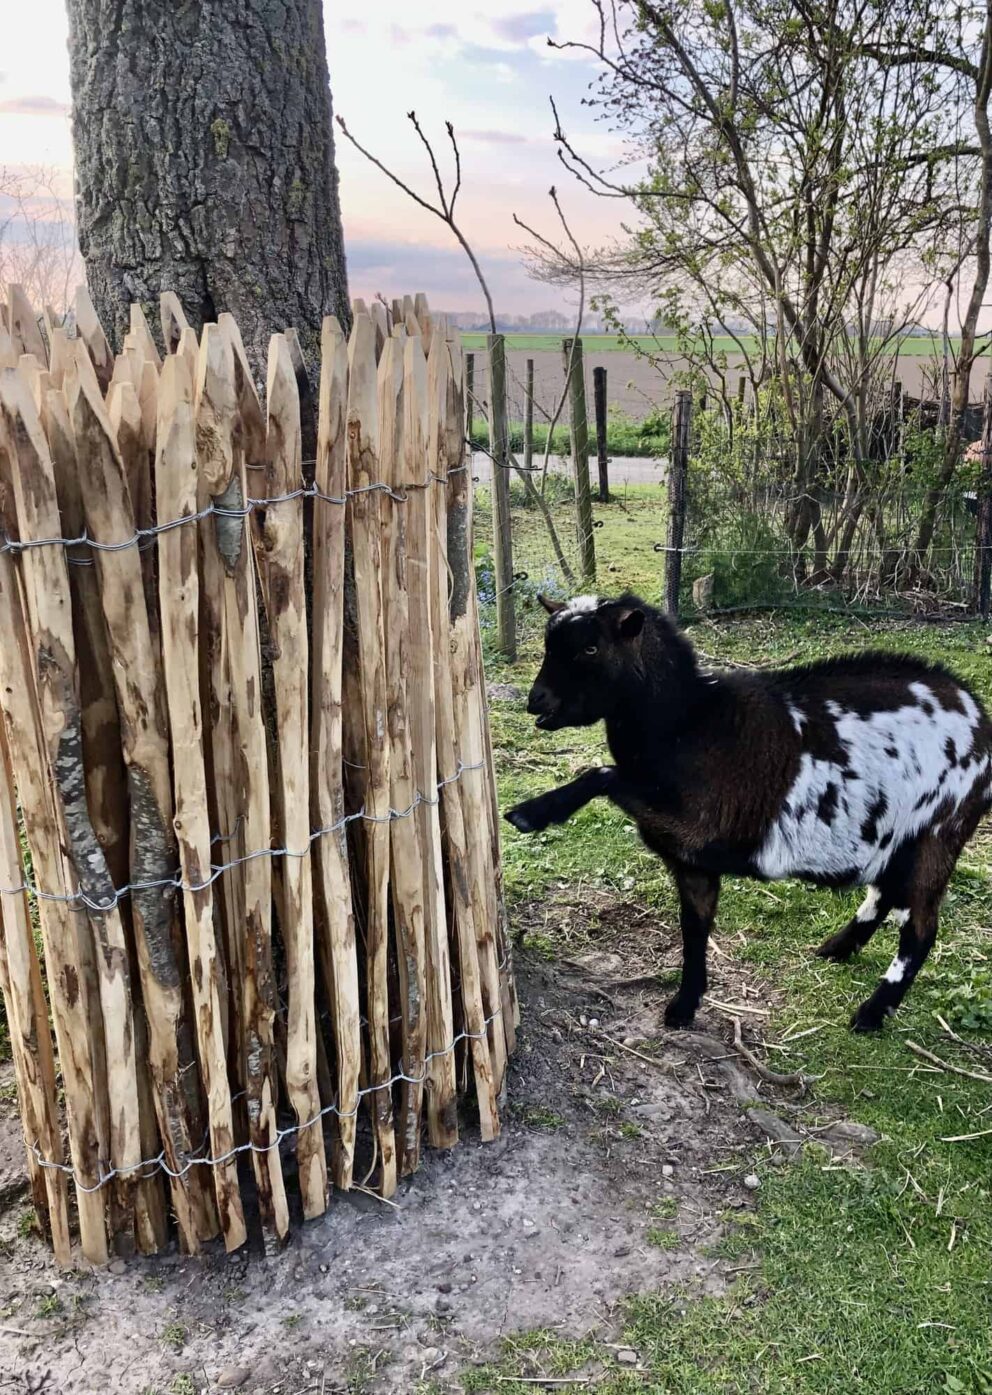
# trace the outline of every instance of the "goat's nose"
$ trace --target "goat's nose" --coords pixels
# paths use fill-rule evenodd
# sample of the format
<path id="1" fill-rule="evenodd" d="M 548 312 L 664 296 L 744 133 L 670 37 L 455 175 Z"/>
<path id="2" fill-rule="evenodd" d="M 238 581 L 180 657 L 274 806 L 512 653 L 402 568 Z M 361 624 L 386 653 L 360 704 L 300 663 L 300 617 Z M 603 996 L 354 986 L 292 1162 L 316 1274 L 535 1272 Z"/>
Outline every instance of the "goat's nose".
<path id="1" fill-rule="evenodd" d="M 530 692 L 527 709 L 529 715 L 536 716 L 540 715 L 547 711 L 551 700 L 549 692 L 544 686 L 535 683 Z"/>

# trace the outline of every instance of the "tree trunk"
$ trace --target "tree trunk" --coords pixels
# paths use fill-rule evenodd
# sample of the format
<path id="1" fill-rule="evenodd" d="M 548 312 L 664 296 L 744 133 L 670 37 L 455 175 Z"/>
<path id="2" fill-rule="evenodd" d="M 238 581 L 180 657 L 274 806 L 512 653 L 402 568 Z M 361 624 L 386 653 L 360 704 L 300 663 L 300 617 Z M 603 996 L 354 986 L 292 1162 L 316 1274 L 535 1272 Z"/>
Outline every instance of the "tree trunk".
<path id="1" fill-rule="evenodd" d="M 195 328 L 229 310 L 239 323 L 255 373 L 263 375 L 270 334 L 293 325 L 312 364 L 318 361 L 321 316 L 330 312 L 350 322 L 321 0 L 95 0 L 68 0 L 79 238 L 91 295 L 117 348 L 128 328 L 130 301 L 142 303 L 150 322 L 156 322 L 160 291 L 175 291 Z"/>

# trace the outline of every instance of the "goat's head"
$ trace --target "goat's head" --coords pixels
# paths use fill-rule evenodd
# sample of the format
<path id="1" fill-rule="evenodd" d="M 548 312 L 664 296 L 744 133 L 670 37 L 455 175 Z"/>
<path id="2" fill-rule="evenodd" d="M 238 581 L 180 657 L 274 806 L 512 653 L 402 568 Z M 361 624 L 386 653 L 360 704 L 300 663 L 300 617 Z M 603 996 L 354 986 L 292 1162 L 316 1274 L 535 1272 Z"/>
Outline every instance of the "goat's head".
<path id="1" fill-rule="evenodd" d="M 610 715 L 626 685 L 624 679 L 643 672 L 640 661 L 641 641 L 647 617 L 646 608 L 634 597 L 626 596 L 615 601 L 583 596 L 566 603 L 540 596 L 540 601 L 550 617 L 546 630 L 544 659 L 529 696 L 528 712 L 537 718 L 538 729 L 553 731 L 564 727 L 590 725 Z"/>

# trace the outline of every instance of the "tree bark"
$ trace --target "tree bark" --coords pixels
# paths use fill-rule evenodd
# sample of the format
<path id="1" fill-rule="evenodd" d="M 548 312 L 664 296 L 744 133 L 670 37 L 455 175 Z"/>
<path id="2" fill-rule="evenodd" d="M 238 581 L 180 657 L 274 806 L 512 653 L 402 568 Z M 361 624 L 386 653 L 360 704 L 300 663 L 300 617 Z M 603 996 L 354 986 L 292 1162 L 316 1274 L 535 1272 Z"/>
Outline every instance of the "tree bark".
<path id="1" fill-rule="evenodd" d="M 142 303 L 150 323 L 156 319 L 160 291 L 174 291 L 195 328 L 228 310 L 237 319 L 256 375 L 264 375 L 269 335 L 290 325 L 296 328 L 309 360 L 318 361 L 321 317 L 332 312 L 346 325 L 350 319 L 332 128 L 332 110 L 320 0 L 93 0 L 68 0 L 79 238 L 93 301 L 117 348 L 127 331 L 130 301 Z"/>

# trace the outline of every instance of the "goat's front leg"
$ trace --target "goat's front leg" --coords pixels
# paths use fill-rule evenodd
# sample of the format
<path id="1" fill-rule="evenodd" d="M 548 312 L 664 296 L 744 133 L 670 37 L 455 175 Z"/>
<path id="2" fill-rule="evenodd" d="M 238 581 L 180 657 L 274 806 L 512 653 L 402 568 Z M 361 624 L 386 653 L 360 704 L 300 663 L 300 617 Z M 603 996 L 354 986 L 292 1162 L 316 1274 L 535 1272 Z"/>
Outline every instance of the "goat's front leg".
<path id="1" fill-rule="evenodd" d="M 720 877 L 681 865 L 676 865 L 673 869 L 680 899 L 683 946 L 683 968 L 679 990 L 665 1009 L 665 1024 L 673 1028 L 690 1027 L 707 986 L 707 945 L 719 898 Z"/>
<path id="2" fill-rule="evenodd" d="M 553 824 L 564 824 L 573 815 L 594 799 L 601 796 L 610 796 L 618 780 L 615 767 L 599 767 L 588 771 L 569 783 L 520 804 L 508 811 L 504 817 L 522 833 L 535 833 L 543 831 Z"/>

